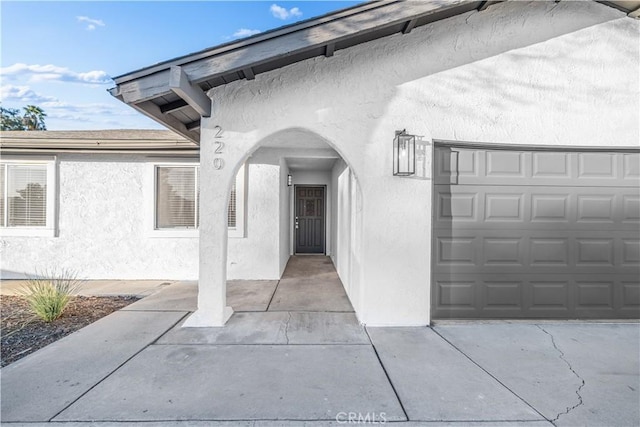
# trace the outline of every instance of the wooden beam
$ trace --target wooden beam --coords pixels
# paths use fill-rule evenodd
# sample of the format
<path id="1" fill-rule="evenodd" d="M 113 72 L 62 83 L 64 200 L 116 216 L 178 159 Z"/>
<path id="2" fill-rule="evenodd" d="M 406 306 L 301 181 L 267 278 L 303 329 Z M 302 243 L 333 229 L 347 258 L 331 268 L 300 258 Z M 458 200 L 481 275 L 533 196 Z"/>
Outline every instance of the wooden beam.
<path id="1" fill-rule="evenodd" d="M 204 93 L 200 87 L 191 83 L 188 78 L 182 67 L 178 66 L 172 66 L 170 70 L 169 86 L 171 90 L 184 100 L 198 112 L 201 116 L 208 117 L 211 115 L 211 99 Z"/>
<path id="2" fill-rule="evenodd" d="M 188 122 L 185 126 L 188 131 L 192 131 L 200 128 L 201 124 L 201 120 L 196 120 L 196 121 L 189 123 Z"/>
<path id="3" fill-rule="evenodd" d="M 132 81 L 122 85 L 118 85 L 117 89 L 119 96 L 126 104 L 136 104 L 162 96 L 168 95 L 172 93 L 169 87 L 169 68 L 156 74 L 149 76 L 142 81 Z"/>
<path id="4" fill-rule="evenodd" d="M 409 21 L 408 21 L 405 26 L 402 32 L 404 33 L 402 34 L 407 34 L 411 32 L 411 31 L 415 26 L 417 22 L 417 19 L 413 19 Z"/>
<path id="5" fill-rule="evenodd" d="M 325 55 L 326 57 L 330 57 L 333 56 L 335 48 L 335 44 L 334 43 L 330 43 L 326 45 L 325 50 Z"/>
<path id="6" fill-rule="evenodd" d="M 489 0 L 485 1 L 482 1 L 478 7 L 477 9 L 478 11 L 482 11 L 486 9 L 490 6 L 496 3 L 499 3 L 500 1 L 493 0 Z"/>
<path id="7" fill-rule="evenodd" d="M 253 80 L 255 79 L 255 75 L 252 68 L 250 67 L 248 67 L 242 70 L 247 80 Z"/>
<path id="8" fill-rule="evenodd" d="M 143 114 L 156 121 L 164 126 L 169 128 L 179 134 L 198 144 L 199 144 L 199 133 L 188 130 L 184 123 L 183 123 L 173 116 L 162 113 L 157 105 L 151 101 L 145 101 L 138 104 L 129 104 L 134 108 Z"/>
<path id="9" fill-rule="evenodd" d="M 188 106 L 189 104 L 185 101 L 183 99 L 179 99 L 179 100 L 163 105 L 160 106 L 160 111 L 164 114 L 170 113 L 181 109 Z"/>

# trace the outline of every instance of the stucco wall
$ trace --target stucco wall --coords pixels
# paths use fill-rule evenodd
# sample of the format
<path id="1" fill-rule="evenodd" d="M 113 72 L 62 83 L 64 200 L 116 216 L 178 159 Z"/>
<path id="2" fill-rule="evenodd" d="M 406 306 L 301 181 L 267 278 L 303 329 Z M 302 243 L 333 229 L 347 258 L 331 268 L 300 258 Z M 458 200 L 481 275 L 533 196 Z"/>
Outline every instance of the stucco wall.
<path id="1" fill-rule="evenodd" d="M 279 236 L 280 224 L 280 189 L 281 176 L 280 165 L 278 161 L 267 163 L 254 163 L 259 160 L 251 159 L 247 164 L 248 170 L 246 228 L 245 238 L 236 239 L 230 237 L 228 249 L 227 274 L 228 279 L 263 279 L 276 280 L 280 278 Z"/>
<path id="2" fill-rule="evenodd" d="M 351 284 L 349 272 L 351 225 L 351 207 L 349 170 L 344 160 L 339 160 L 334 166 L 331 172 L 332 202 L 331 216 L 333 219 L 333 226 L 331 230 L 331 258 L 342 281 L 346 292 L 351 299 Z"/>
<path id="3" fill-rule="evenodd" d="M 404 129 L 427 140 L 437 139 L 516 144 L 589 146 L 638 146 L 640 135 L 637 112 L 640 108 L 638 73 L 639 22 L 612 8 L 592 2 L 509 2 L 493 5 L 483 12 L 472 12 L 412 30 L 411 34 L 399 34 L 338 52 L 331 58 L 320 57 L 257 76 L 254 81 L 238 81 L 211 92 L 215 113 L 202 123 L 206 129 L 220 124 L 239 151 L 249 152 L 272 134 L 294 128 L 303 129 L 328 141 L 344 158 L 358 181 L 362 199 L 360 249 L 357 253 L 361 281 L 359 319 L 371 325 L 416 325 L 429 323 L 430 295 L 431 183 L 429 174 L 421 179 L 404 179 L 391 176 L 391 142 L 395 130 Z"/>
<path id="4" fill-rule="evenodd" d="M 151 159 L 143 155 L 61 154 L 58 158 L 58 237 L 3 236 L 0 241 L 0 249 L 2 278 L 19 278 L 49 269 L 61 267 L 77 271 L 80 276 L 89 279 L 165 279 L 196 280 L 198 276 L 198 237 L 155 237 L 151 232 L 148 204 L 153 196 L 153 176 L 149 164 L 165 162 L 172 159 Z M 259 165 L 250 163 L 248 167 L 246 227 L 244 238 L 229 238 L 228 253 L 228 277 L 235 279 L 276 279 L 280 277 L 278 246 L 279 196 L 277 190 L 280 186 L 279 165 Z"/>
<path id="5" fill-rule="evenodd" d="M 145 194 L 145 187 L 151 179 L 145 156 L 105 155 L 75 155 L 63 154 L 58 156 L 59 202 L 58 226 L 59 232 L 57 237 L 2 237 L 2 274 L 4 278 L 19 277 L 55 267 L 62 267 L 74 270 L 82 277 L 93 279 L 193 279 L 197 278 L 198 252 L 198 240 L 193 238 L 151 238 L 146 235 L 145 224 L 145 202 L 154 194 Z"/>
<path id="6" fill-rule="evenodd" d="M 284 158 L 280 158 L 279 164 L 280 166 L 280 181 L 279 204 L 279 275 L 278 279 L 283 273 L 291 254 L 291 231 L 292 227 L 291 218 L 291 204 L 293 188 L 287 185 L 287 178 L 289 174 L 289 169 Z"/>

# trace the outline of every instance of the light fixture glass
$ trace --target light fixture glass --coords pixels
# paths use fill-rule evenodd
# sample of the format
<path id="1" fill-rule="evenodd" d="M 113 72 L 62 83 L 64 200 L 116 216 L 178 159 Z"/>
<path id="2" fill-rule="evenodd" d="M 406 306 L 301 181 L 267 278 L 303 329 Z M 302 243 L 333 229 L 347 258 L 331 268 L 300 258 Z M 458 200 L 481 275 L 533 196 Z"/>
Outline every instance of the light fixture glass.
<path id="1" fill-rule="evenodd" d="M 416 140 L 415 135 L 408 135 L 405 130 L 395 132 L 396 135 L 393 141 L 393 176 L 410 176 L 415 174 L 416 162 L 415 152 Z"/>
<path id="2" fill-rule="evenodd" d="M 289 174 L 287 176 L 287 186 L 292 186 L 292 176 L 293 175 Z"/>

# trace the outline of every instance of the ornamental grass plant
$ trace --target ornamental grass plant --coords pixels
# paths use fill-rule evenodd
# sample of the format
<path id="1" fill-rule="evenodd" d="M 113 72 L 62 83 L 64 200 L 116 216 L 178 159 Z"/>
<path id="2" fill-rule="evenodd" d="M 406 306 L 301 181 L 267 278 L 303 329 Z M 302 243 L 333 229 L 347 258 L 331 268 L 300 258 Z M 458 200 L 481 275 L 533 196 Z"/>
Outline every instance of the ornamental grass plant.
<path id="1" fill-rule="evenodd" d="M 32 311 L 45 322 L 51 322 L 60 317 L 68 305 L 74 293 L 76 293 L 85 281 L 78 279 L 76 272 L 69 270 L 62 270 L 58 271 L 46 271 L 42 274 L 37 274 L 36 277 L 29 278 L 26 284 L 20 292 L 27 300 Z"/>

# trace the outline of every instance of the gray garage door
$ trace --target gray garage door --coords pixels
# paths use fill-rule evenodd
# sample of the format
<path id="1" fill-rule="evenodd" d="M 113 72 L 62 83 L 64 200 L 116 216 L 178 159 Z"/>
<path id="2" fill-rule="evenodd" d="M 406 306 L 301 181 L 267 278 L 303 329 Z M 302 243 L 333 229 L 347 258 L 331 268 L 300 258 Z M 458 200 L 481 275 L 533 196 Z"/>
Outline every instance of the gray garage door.
<path id="1" fill-rule="evenodd" d="M 640 155 L 638 151 L 569 151 L 519 150 L 437 144 L 435 148 L 434 167 L 433 318 L 640 318 Z"/>

